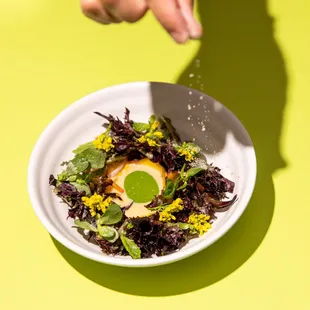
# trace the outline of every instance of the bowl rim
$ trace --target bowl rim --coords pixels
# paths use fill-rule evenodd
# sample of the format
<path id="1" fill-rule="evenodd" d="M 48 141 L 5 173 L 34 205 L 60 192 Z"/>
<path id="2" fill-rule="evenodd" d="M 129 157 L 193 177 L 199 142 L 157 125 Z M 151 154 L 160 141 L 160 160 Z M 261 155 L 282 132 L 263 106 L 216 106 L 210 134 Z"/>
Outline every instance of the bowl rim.
<path id="1" fill-rule="evenodd" d="M 70 250 L 86 258 L 105 264 L 123 267 L 150 267 L 168 264 L 187 258 L 201 251 L 210 246 L 228 232 L 237 222 L 247 207 L 253 194 L 256 183 L 257 171 L 257 162 L 254 144 L 248 132 L 242 123 L 233 112 L 221 103 L 227 110 L 232 118 L 243 128 L 244 133 L 252 144 L 248 155 L 251 161 L 252 172 L 251 177 L 251 181 L 247 186 L 246 195 L 244 198 L 244 203 L 237 208 L 231 215 L 229 220 L 223 225 L 219 229 L 216 234 L 211 235 L 209 238 L 190 247 L 161 257 L 138 259 L 137 260 L 110 256 L 92 252 L 78 245 L 61 234 L 54 225 L 44 213 L 40 206 L 39 193 L 36 187 L 36 173 L 37 168 L 36 163 L 39 159 L 42 146 L 44 142 L 58 122 L 68 114 L 72 108 L 85 103 L 85 101 L 102 94 L 108 93 L 111 91 L 122 91 L 136 87 L 148 87 L 152 84 L 163 84 L 174 85 L 190 90 L 197 91 L 203 94 L 202 92 L 185 86 L 173 83 L 168 83 L 144 81 L 142 82 L 132 82 L 114 85 L 93 92 L 75 101 L 60 112 L 45 128 L 40 135 L 35 145 L 31 154 L 28 166 L 28 192 L 32 206 L 36 215 L 45 228 L 50 234 L 53 237 L 64 246 Z M 216 99 L 208 95 L 211 99 Z"/>

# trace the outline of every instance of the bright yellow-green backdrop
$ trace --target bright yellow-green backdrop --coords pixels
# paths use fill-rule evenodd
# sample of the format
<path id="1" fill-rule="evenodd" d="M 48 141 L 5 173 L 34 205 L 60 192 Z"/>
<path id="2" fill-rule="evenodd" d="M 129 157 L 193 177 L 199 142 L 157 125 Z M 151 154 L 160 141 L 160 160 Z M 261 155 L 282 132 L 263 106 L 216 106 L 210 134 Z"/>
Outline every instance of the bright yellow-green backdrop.
<path id="1" fill-rule="evenodd" d="M 100 26 L 83 17 L 79 9 L 78 0 L 0 0 L 0 92 L 1 176 L 0 180 L 1 204 L 0 308 L 5 310 L 104 309 L 252 309 L 287 309 L 310 310 L 310 253 L 309 249 L 310 233 L 309 175 L 310 127 L 310 2 L 306 0 L 238 0 L 232 1 L 200 0 L 199 12 L 206 32 L 202 42 L 192 42 L 183 46 L 175 45 L 150 15 L 136 25 Z M 140 270 L 128 270 L 101 265 L 87 260 L 67 250 L 51 238 L 34 214 L 27 193 L 27 165 L 33 147 L 40 133 L 57 114 L 74 101 L 91 92 L 110 85 L 137 80 L 177 82 L 199 88 L 203 84 L 205 91 L 219 99 L 236 113 L 248 129 L 257 148 L 258 166 L 258 183 L 253 199 L 243 217 L 229 233 L 209 249 L 182 262 L 159 268 Z M 200 58 L 201 68 L 194 67 L 196 57 Z M 197 76 L 191 81 L 187 75 L 192 72 Z M 195 81 L 200 73 L 202 82 Z"/>

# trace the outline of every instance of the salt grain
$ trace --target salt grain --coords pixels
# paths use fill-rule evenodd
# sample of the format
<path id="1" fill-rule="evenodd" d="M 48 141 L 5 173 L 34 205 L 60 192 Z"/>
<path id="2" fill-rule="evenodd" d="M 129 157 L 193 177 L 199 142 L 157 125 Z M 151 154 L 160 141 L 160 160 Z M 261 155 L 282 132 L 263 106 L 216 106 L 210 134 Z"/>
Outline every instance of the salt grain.
<path id="1" fill-rule="evenodd" d="M 195 76 L 192 72 L 190 75 L 189 73 L 189 78 L 193 78 Z"/>

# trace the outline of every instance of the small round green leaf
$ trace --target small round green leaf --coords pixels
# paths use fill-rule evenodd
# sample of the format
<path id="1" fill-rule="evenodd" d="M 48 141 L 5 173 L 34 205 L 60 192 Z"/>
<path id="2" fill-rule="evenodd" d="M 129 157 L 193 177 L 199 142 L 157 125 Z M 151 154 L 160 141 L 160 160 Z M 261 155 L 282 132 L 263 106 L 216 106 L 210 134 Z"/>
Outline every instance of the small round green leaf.
<path id="1" fill-rule="evenodd" d="M 123 216 L 123 213 L 119 205 L 115 204 L 111 204 L 107 209 L 103 216 L 98 220 L 98 223 L 101 225 L 112 225 L 117 223 L 120 222 Z"/>
<path id="2" fill-rule="evenodd" d="M 98 233 L 105 239 L 111 243 L 115 242 L 119 237 L 119 235 L 116 229 L 112 227 L 108 226 L 104 226 L 98 225 Z"/>

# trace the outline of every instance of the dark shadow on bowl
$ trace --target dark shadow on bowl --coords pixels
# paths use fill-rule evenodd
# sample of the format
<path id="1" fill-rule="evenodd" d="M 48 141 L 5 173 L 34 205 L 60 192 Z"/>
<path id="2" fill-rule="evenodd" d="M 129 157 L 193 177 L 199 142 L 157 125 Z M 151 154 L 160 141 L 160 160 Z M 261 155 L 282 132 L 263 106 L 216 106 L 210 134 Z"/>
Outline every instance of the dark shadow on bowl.
<path id="1" fill-rule="evenodd" d="M 286 100 L 287 80 L 284 61 L 273 35 L 273 19 L 268 15 L 266 0 L 238 0 L 234 1 L 200 0 L 198 6 L 205 32 L 200 50 L 192 62 L 181 76 L 178 83 L 207 93 L 221 102 L 237 115 L 248 131 L 254 143 L 258 164 L 258 171 L 256 187 L 249 206 L 236 225 L 222 238 L 204 251 L 182 261 L 165 266 L 142 269 L 129 269 L 109 266 L 91 261 L 72 252 L 53 239 L 55 246 L 72 267 L 89 279 L 107 288 L 127 294 L 149 296 L 166 296 L 186 293 L 204 288 L 219 281 L 233 272 L 246 262 L 257 249 L 264 238 L 271 222 L 274 210 L 275 197 L 272 174 L 286 165 L 281 155 L 279 146 L 281 137 L 282 121 Z M 159 109 L 161 98 L 153 87 L 153 103 L 155 111 Z M 222 143 L 211 147 L 210 151 L 220 152 L 225 144 L 225 136 L 221 136 Z M 208 112 L 221 118 L 221 112 L 215 108 Z M 248 146 L 248 141 L 241 138 L 234 132 L 235 137 L 243 144 Z M 181 109 L 187 109 L 187 106 L 179 105 L 176 110 L 179 114 Z"/>

